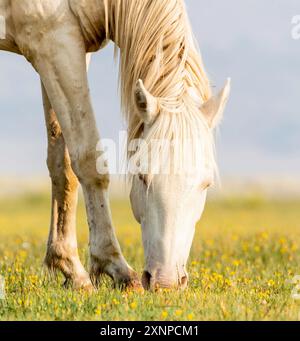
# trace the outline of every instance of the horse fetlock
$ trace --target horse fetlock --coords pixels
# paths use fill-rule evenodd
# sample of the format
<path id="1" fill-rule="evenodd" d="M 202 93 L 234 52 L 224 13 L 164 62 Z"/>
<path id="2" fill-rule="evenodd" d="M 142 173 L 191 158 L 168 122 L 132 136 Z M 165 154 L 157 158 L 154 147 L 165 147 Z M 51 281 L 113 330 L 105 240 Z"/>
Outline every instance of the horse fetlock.
<path id="1" fill-rule="evenodd" d="M 66 279 L 64 285 L 66 287 L 71 287 L 75 289 L 86 289 L 87 291 L 91 291 L 93 286 L 92 285 L 89 275 L 82 265 L 79 258 L 78 253 L 76 248 L 75 250 L 59 244 L 55 244 L 50 246 L 48 250 L 44 261 L 46 265 L 51 272 L 61 271 Z"/>

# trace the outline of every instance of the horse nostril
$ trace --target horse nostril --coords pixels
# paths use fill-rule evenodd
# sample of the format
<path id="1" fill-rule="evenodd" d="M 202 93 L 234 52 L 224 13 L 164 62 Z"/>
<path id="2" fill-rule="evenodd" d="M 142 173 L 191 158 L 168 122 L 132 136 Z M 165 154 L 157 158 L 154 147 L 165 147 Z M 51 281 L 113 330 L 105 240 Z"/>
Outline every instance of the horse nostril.
<path id="1" fill-rule="evenodd" d="M 142 284 L 145 290 L 149 290 L 151 286 L 150 287 L 152 275 L 147 271 L 144 271 L 142 277 Z"/>
<path id="2" fill-rule="evenodd" d="M 187 287 L 188 283 L 188 276 L 183 276 L 181 279 L 180 284 L 183 289 Z"/>

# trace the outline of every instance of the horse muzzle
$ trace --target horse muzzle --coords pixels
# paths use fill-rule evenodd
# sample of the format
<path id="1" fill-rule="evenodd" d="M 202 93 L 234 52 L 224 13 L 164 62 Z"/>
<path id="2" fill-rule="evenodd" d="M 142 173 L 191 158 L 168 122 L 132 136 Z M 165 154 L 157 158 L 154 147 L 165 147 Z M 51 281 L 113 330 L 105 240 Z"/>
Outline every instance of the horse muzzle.
<path id="1" fill-rule="evenodd" d="M 187 288 L 188 282 L 188 273 L 184 270 L 179 274 L 178 270 L 174 272 L 168 271 L 164 271 L 160 269 L 154 271 L 150 271 L 144 270 L 142 277 L 142 284 L 145 290 L 155 291 L 161 289 L 178 289 L 183 290 Z"/>

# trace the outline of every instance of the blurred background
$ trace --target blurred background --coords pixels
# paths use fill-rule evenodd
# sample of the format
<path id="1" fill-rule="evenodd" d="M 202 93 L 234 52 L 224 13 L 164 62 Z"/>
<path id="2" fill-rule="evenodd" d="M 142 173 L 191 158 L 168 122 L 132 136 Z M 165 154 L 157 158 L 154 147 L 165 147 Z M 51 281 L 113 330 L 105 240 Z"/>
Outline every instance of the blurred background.
<path id="1" fill-rule="evenodd" d="M 85 302 L 80 292 L 71 293 L 60 288 L 64 280 L 54 281 L 46 278 L 41 266 L 45 254 L 50 212 L 50 183 L 46 166 L 47 142 L 44 123 L 39 78 L 23 57 L 0 52 L 0 273 L 7 282 L 7 299 L 0 307 L 0 319 L 17 320 L 91 320 L 157 320 L 162 319 L 179 320 L 300 320 L 299 301 L 292 299 L 292 279 L 299 273 L 300 255 L 300 222 L 299 218 L 300 196 L 300 86 L 300 40 L 292 39 L 292 18 L 300 13 L 300 0 L 186 0 L 195 35 L 199 43 L 206 67 L 215 91 L 221 87 L 229 75 L 232 79 L 232 93 L 223 122 L 217 135 L 217 150 L 222 184 L 210 192 L 210 199 L 196 231 L 189 266 L 191 291 L 172 293 L 171 306 L 168 295 L 142 296 L 127 296 L 112 290 L 110 282 L 105 279 L 98 294 Z M 118 68 L 113 59 L 113 44 L 94 56 L 89 74 L 91 91 L 99 128 L 103 138 L 113 138 L 117 142 L 120 129 L 126 128 L 120 110 L 117 86 Z M 115 178 L 110 189 L 113 195 L 112 210 L 118 237 L 126 259 L 141 275 L 143 267 L 143 252 L 140 230 L 132 214 L 124 182 Z M 88 267 L 88 230 L 83 201 L 81 197 L 78 212 L 77 232 L 80 256 L 85 266 Z"/>
<path id="2" fill-rule="evenodd" d="M 232 78 L 232 95 L 217 137 L 217 147 L 222 183 L 221 192 L 260 191 L 271 194 L 297 195 L 300 191 L 300 126 L 299 89 L 300 69 L 299 64 L 300 40 L 292 40 L 292 17 L 300 13 L 299 1 L 295 0 L 245 0 L 241 2 L 230 0 L 224 2 L 217 0 L 187 0 L 186 3 L 196 38 L 199 43 L 207 71 L 216 90 L 221 87 L 228 76 Z M 0 192 L 21 190 L 39 186 L 47 185 L 46 151 L 47 147 L 40 88 L 38 76 L 24 58 L 16 55 L 0 52 Z M 113 60 L 113 44 L 93 56 L 89 74 L 91 91 L 99 128 L 103 138 L 112 138 L 118 141 L 119 130 L 126 128 L 120 112 L 117 84 L 118 67 Z"/>

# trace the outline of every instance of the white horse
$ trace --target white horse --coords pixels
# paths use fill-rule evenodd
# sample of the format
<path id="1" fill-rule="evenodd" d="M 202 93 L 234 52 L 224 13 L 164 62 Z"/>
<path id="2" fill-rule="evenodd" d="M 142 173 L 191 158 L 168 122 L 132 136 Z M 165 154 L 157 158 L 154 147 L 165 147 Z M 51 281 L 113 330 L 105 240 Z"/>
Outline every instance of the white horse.
<path id="1" fill-rule="evenodd" d="M 141 137 L 151 149 L 152 140 L 179 141 L 170 153 L 176 158 L 171 162 L 171 170 L 184 162 L 186 154 L 193 160 L 195 155 L 201 155 L 197 172 L 164 172 L 143 171 L 133 174 L 131 198 L 134 215 L 142 227 L 145 256 L 145 269 L 142 279 L 143 286 L 148 289 L 159 287 L 186 287 L 188 279 L 186 267 L 196 223 L 200 219 L 206 199 L 207 188 L 212 184 L 215 168 L 212 132 L 220 120 L 229 94 L 229 81 L 218 96 L 212 96 L 209 83 L 194 41 L 183 0 L 0 0 L 0 50 L 22 54 L 40 75 L 48 135 L 48 165 L 52 182 L 52 218 L 45 262 L 52 269 L 59 269 L 74 288 L 93 289 L 91 278 L 97 279 L 103 273 L 107 274 L 119 285 L 139 287 L 140 281 L 123 256 L 113 228 L 108 196 L 109 175 L 98 173 L 96 165 L 99 154 L 96 150 L 99 138 L 90 97 L 87 76 L 87 54 L 99 50 L 108 40 L 112 40 L 120 50 L 120 71 L 122 103 L 128 123 L 129 143 Z M 85 200 L 90 232 L 90 275 L 86 272 L 78 256 L 75 221 L 78 183 L 82 186 Z M 154 156 L 151 161 L 157 169 L 162 170 L 159 157 Z M 142 147 L 132 157 L 142 157 Z M 187 139 L 189 148 L 182 148 Z"/>

